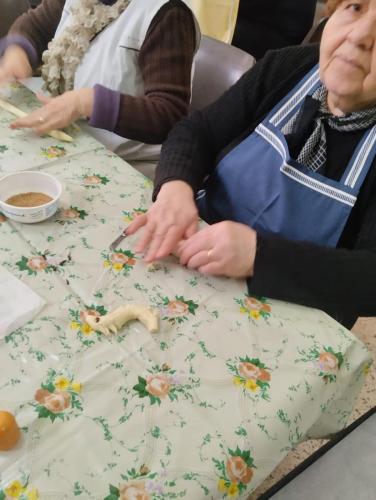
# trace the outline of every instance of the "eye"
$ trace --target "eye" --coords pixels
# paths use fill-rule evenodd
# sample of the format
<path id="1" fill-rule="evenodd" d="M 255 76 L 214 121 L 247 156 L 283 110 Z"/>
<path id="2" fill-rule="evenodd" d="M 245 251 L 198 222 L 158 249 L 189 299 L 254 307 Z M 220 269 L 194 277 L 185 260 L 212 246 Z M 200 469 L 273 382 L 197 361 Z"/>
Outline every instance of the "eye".
<path id="1" fill-rule="evenodd" d="M 354 12 L 360 12 L 362 8 L 362 4 L 360 3 L 349 3 L 345 6 L 345 10 L 350 10 Z"/>

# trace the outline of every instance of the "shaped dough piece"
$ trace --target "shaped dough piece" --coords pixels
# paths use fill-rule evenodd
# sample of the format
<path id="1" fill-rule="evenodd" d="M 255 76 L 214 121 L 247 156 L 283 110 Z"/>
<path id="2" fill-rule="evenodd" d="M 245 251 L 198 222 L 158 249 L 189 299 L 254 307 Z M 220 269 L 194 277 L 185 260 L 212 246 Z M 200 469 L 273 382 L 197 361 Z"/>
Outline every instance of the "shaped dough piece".
<path id="1" fill-rule="evenodd" d="M 100 332 L 105 335 L 109 335 L 112 333 L 117 333 L 122 326 L 129 321 L 137 319 L 152 333 L 159 331 L 159 313 L 157 310 L 144 305 L 134 304 L 126 304 L 103 316 L 99 317 L 95 317 L 88 315 L 86 319 L 87 323 L 95 330 Z"/>

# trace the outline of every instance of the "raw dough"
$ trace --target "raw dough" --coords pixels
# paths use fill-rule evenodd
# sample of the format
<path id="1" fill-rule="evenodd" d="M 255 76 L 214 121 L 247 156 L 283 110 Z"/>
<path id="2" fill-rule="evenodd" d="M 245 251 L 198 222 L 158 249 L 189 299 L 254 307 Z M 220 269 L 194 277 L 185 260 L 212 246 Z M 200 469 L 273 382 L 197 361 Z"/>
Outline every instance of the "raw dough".
<path id="1" fill-rule="evenodd" d="M 159 326 L 159 313 L 157 310 L 144 305 L 134 304 L 126 304 L 105 315 L 100 317 L 96 317 L 88 315 L 86 321 L 93 329 L 102 333 L 105 335 L 109 335 L 112 333 L 117 333 L 122 326 L 129 321 L 137 319 L 152 333 L 158 332 Z"/>

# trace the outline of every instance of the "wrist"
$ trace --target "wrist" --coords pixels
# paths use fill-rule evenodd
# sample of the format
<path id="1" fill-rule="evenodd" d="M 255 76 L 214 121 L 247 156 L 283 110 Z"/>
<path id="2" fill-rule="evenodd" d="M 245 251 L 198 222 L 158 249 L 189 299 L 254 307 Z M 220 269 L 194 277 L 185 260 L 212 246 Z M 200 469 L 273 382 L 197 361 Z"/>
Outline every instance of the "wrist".
<path id="1" fill-rule="evenodd" d="M 10 44 L 6 49 L 3 55 L 2 60 L 4 65 L 11 67 L 14 72 L 14 76 L 17 78 L 21 77 L 22 78 L 32 75 L 32 69 L 29 58 L 28 54 L 22 46 L 15 44 Z"/>
<path id="2" fill-rule="evenodd" d="M 254 265 L 256 256 L 257 246 L 257 233 L 251 228 L 249 228 L 250 233 L 249 234 L 249 239 L 250 237 L 249 244 L 250 245 L 249 252 L 249 264 L 246 270 L 245 275 L 246 278 L 252 277 L 254 274 Z"/>
<path id="3" fill-rule="evenodd" d="M 192 188 L 187 182 L 179 180 L 174 180 L 166 182 L 162 185 L 158 194 L 157 199 L 167 196 L 176 195 L 193 199 L 194 197 L 194 193 Z"/>
<path id="4" fill-rule="evenodd" d="M 82 88 L 77 90 L 78 103 L 77 107 L 81 118 L 90 118 L 92 114 L 93 110 L 94 100 L 94 90 L 90 88 Z"/>

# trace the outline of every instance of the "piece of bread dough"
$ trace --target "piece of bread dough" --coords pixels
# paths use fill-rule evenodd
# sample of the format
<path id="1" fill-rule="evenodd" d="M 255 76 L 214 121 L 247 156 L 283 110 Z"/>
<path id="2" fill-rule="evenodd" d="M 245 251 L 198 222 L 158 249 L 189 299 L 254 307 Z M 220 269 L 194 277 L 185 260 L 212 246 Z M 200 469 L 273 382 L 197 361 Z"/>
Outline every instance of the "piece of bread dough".
<path id="1" fill-rule="evenodd" d="M 112 333 L 117 333 L 122 326 L 129 321 L 134 320 L 138 320 L 152 333 L 159 331 L 159 313 L 157 310 L 144 305 L 136 304 L 126 304 L 103 316 L 97 317 L 87 315 L 86 321 L 91 328 L 104 334 L 105 335 L 109 335 Z"/>

